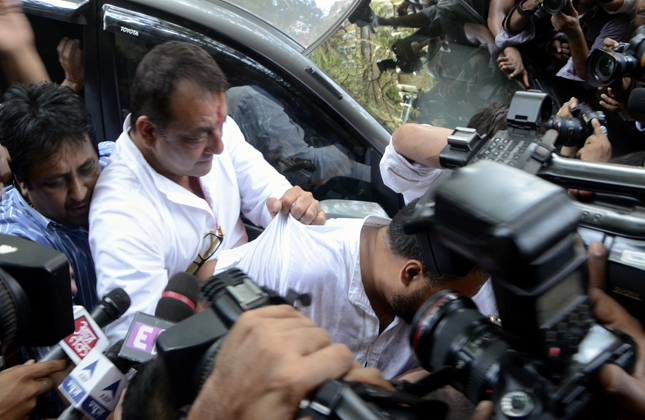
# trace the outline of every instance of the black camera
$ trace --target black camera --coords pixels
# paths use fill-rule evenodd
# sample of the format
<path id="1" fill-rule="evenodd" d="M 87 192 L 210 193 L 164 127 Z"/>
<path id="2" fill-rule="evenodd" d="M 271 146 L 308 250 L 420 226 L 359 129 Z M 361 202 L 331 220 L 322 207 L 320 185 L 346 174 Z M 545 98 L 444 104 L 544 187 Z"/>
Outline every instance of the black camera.
<path id="1" fill-rule="evenodd" d="M 69 264 L 65 255 L 53 249 L 25 239 L 0 234 L 0 342 L 2 347 L 10 344 L 30 346 L 52 346 L 65 337 L 74 332 L 74 324 Z"/>
<path id="2" fill-rule="evenodd" d="M 558 14 L 566 8 L 570 0 L 544 0 L 541 6 L 543 10 L 552 15 Z"/>
<path id="3" fill-rule="evenodd" d="M 583 104 L 575 110 L 579 120 L 568 124 L 585 128 L 561 128 L 559 133 L 552 129 L 544 132 L 546 125 L 557 125 L 557 117 L 549 118 L 551 111 L 551 102 L 547 95 L 541 92 L 529 91 L 516 93 L 510 105 L 508 116 L 508 130 L 496 132 L 490 140 L 487 136 L 480 137 L 473 129 L 458 128 L 448 139 L 448 145 L 441 151 L 440 158 L 441 165 L 450 169 L 462 167 L 484 159 L 515 167 L 566 188 L 581 189 L 595 192 L 594 197 L 588 201 L 573 203 L 581 212 L 578 230 L 586 245 L 593 241 L 602 241 L 609 252 L 608 271 L 608 293 L 635 317 L 645 323 L 645 283 L 641 281 L 645 267 L 641 262 L 645 257 L 645 171 L 641 168 L 605 163 L 588 162 L 560 157 L 555 152 L 555 146 L 564 136 L 564 132 L 579 131 L 592 129 L 591 118 L 603 118 Z M 454 268 L 452 273 L 463 273 L 473 266 L 472 262 L 460 262 L 453 258 Z M 441 244 L 435 244 L 434 248 L 442 249 Z M 439 251 L 446 255 L 448 251 Z"/>
<path id="4" fill-rule="evenodd" d="M 590 418 L 596 415 L 602 419 L 613 408 L 596 384 L 596 374 L 602 365 L 613 362 L 631 373 L 637 357 L 636 343 L 626 334 L 604 328 L 595 322 L 587 295 L 586 254 L 583 246 L 574 240 L 580 212 L 562 188 L 512 167 L 491 162 L 480 162 L 458 170 L 429 192 L 420 200 L 405 233 L 429 232 L 452 250 L 480 264 L 490 272 L 503 329 L 483 317 L 470 299 L 456 292 L 443 291 L 430 298 L 415 315 L 410 338 L 421 365 L 432 371 L 448 365 L 451 370 L 451 383 L 475 403 L 490 398 L 495 404 L 496 418 Z"/>
<path id="5" fill-rule="evenodd" d="M 558 137 L 555 143 L 556 147 L 560 145 L 571 147 L 583 147 L 586 139 L 594 133 L 594 129 L 591 123 L 592 119 L 596 118 L 603 127 L 607 124 L 605 116 L 602 111 L 595 111 L 587 103 L 581 103 L 571 111 L 573 117 L 565 117 L 556 115 L 551 117 L 545 124 L 545 129 L 553 129 L 558 133 Z"/>
<path id="6" fill-rule="evenodd" d="M 635 36 L 627 43 L 622 43 L 617 47 L 613 48 L 597 49 L 592 52 L 586 60 L 586 64 L 589 84 L 594 87 L 603 87 L 610 86 L 619 88 L 623 77 L 630 77 L 639 80 L 643 78 L 643 70 L 644 64 L 643 60 L 645 52 L 645 27 L 639 27 L 635 32 Z"/>

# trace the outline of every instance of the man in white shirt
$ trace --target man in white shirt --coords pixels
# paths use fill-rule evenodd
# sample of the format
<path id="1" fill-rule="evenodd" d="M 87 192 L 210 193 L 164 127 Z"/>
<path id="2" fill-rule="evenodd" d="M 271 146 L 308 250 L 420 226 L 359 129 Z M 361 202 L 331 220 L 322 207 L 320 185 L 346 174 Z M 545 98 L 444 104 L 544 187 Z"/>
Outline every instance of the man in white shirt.
<path id="1" fill-rule="evenodd" d="M 261 154 L 246 142 L 234 121 L 228 118 L 224 91 L 228 88 L 224 74 L 209 54 L 198 46 L 180 42 L 172 42 L 154 47 L 140 62 L 133 81 L 131 115 L 127 118 L 109 163 L 96 185 L 90 211 L 90 244 L 97 271 L 99 296 L 121 286 L 129 295 L 132 303 L 127 313 L 105 330 L 112 341 L 123 338 L 135 312 L 153 313 L 169 278 L 176 273 L 197 267 L 217 255 L 215 250 L 233 248 L 248 241 L 240 215 L 240 211 L 255 225 L 266 226 L 278 211 L 288 212 L 302 223 L 324 224 L 325 215 L 318 201 L 298 187 L 294 188 L 262 158 Z"/>
<path id="2" fill-rule="evenodd" d="M 346 344 L 358 362 L 364 366 L 379 368 L 387 380 L 418 366 L 409 343 L 410 323 L 417 310 L 428 297 L 442 289 L 455 289 L 473 297 L 480 310 L 487 315 L 496 314 L 497 310 L 489 282 L 483 288 L 487 275 L 478 267 L 462 278 L 429 273 L 421 262 L 422 256 L 415 236 L 405 235 L 403 226 L 414 210 L 414 201 L 400 211 L 391 222 L 387 219 L 371 216 L 365 219 L 331 219 L 323 226 L 304 226 L 290 216 L 282 215 L 276 218 L 256 240 L 238 248 L 222 252 L 218 257 L 216 274 L 234 266 L 248 274 L 251 279 L 283 295 L 290 289 L 300 293 L 310 293 L 312 302 L 310 306 L 297 308 L 304 314 L 330 333 L 332 342 Z"/>

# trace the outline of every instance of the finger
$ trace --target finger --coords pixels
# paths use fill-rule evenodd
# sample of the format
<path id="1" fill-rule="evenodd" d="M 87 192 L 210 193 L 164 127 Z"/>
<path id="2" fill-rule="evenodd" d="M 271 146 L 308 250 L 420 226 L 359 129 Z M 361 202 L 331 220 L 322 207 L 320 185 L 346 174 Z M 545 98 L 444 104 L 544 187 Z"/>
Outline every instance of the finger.
<path id="1" fill-rule="evenodd" d="M 597 288 L 593 288 L 589 290 L 589 297 L 593 307 L 594 315 L 603 326 L 619 330 L 631 335 L 638 343 L 642 349 L 645 335 L 642 324 L 630 315 L 625 308 L 608 295 L 603 291 Z"/>
<path id="2" fill-rule="evenodd" d="M 524 71 L 522 78 L 522 83 L 524 88 L 527 89 L 530 87 L 530 82 L 528 72 Z"/>
<path id="3" fill-rule="evenodd" d="M 272 219 L 281 209 L 282 205 L 281 201 L 276 198 L 272 197 L 271 196 L 268 200 L 267 198 L 266 205 L 268 210 L 271 215 Z"/>
<path id="4" fill-rule="evenodd" d="M 321 211 L 319 211 L 315 218 L 312 222 L 311 225 L 324 225 L 326 221 L 326 213 L 321 208 Z"/>
<path id="5" fill-rule="evenodd" d="M 344 376 L 343 380 L 347 381 L 360 382 L 392 391 L 396 391 L 392 384 L 383 378 L 381 371 L 375 368 L 367 368 L 354 364 L 353 368 L 348 374 Z"/>
<path id="6" fill-rule="evenodd" d="M 494 411 L 494 404 L 490 401 L 481 401 L 476 407 L 471 417 L 471 420 L 488 420 L 492 415 Z"/>
<path id="7" fill-rule="evenodd" d="M 353 358 L 348 347 L 342 344 L 337 343 L 326 347 L 303 358 L 299 363 L 300 367 L 297 372 L 301 375 L 298 381 L 307 394 L 319 387 L 326 379 L 334 379 L 342 376 L 349 372 L 353 365 Z"/>
<path id="8" fill-rule="evenodd" d="M 594 131 L 596 135 L 604 138 L 606 136 L 603 130 L 603 128 L 602 126 L 596 118 L 593 118 L 591 122 L 592 125 L 594 129 Z"/>
<path id="9" fill-rule="evenodd" d="M 31 395 L 36 396 L 43 394 L 49 391 L 53 388 L 54 383 L 52 379 L 47 377 L 42 377 L 44 378 L 39 378 L 34 380 L 30 387 L 32 392 L 31 391 Z"/>
<path id="10" fill-rule="evenodd" d="M 589 284 L 592 287 L 598 288 L 602 290 L 606 290 L 606 269 L 607 253 L 604 245 L 600 242 L 593 242 L 589 245 L 588 252 Z"/>
<path id="11" fill-rule="evenodd" d="M 599 375 L 599 382 L 602 388 L 613 398 L 620 404 L 622 408 L 634 414 L 645 416 L 645 383 L 642 381 L 630 376 L 622 369 L 618 365 L 608 364 L 601 368 Z"/>
<path id="12" fill-rule="evenodd" d="M 500 55 L 497 60 L 498 62 L 503 63 L 507 63 L 509 61 L 508 57 L 501 55 Z"/>
<path id="13" fill-rule="evenodd" d="M 300 222 L 307 225 L 311 224 L 317 217 L 318 213 L 322 212 L 324 213 L 318 201 L 313 201 L 299 219 Z M 292 210 L 292 214 L 296 207 L 295 205 Z"/>
<path id="14" fill-rule="evenodd" d="M 281 348 L 282 352 L 287 351 L 300 356 L 306 356 L 314 353 L 330 345 L 331 341 L 329 334 L 326 330 L 318 327 L 307 327 L 303 328 L 288 328 L 284 333 L 277 336 L 281 344 Z M 280 323 L 288 324 L 290 320 L 281 320 Z"/>
<path id="15" fill-rule="evenodd" d="M 67 361 L 63 360 L 53 360 L 51 361 L 41 362 L 30 365 L 31 366 L 24 367 L 25 371 L 25 376 L 29 378 L 34 379 L 40 378 L 51 375 L 51 374 L 65 370 L 67 366 Z"/>

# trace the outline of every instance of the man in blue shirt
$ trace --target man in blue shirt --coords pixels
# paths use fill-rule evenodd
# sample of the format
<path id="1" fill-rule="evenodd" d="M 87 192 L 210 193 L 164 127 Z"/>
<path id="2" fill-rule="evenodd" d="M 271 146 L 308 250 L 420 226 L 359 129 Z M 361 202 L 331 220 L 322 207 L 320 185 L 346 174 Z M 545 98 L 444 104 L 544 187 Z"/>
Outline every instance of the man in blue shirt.
<path id="1" fill-rule="evenodd" d="M 69 88 L 50 83 L 11 86 L 5 93 L 0 110 L 0 141 L 10 155 L 10 165 L 14 180 L 13 185 L 5 188 L 0 207 L 0 233 L 22 237 L 53 248 L 65 254 L 69 261 L 77 287 L 75 302 L 91 311 L 99 301 L 96 291 L 96 274 L 88 242 L 88 222 L 89 206 L 95 184 L 114 147 L 114 142 L 104 142 L 97 145 L 94 126 L 81 98 Z"/>

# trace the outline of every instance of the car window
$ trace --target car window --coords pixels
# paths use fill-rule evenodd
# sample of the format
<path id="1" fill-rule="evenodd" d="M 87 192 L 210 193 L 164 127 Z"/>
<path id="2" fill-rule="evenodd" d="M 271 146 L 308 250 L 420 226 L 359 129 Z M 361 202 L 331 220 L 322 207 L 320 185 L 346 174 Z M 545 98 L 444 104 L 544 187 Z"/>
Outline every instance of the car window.
<path id="1" fill-rule="evenodd" d="M 453 128 L 466 125 L 473 114 L 484 105 L 496 102 L 509 103 L 514 92 L 522 88 L 499 69 L 496 59 L 498 53 L 493 36 L 487 28 L 486 18 L 488 11 L 476 9 L 478 5 L 487 8 L 488 1 L 468 1 L 442 0 L 440 1 L 412 1 L 404 3 L 387 1 L 362 1 L 356 13 L 326 41 L 308 56 L 342 86 L 378 120 L 391 131 L 407 122 L 430 124 Z M 441 13 L 428 21 L 441 22 L 438 29 L 429 25 L 418 28 L 408 28 L 383 19 L 393 19 L 404 13 L 409 17 L 423 9 L 436 8 L 440 5 Z"/>
<path id="2" fill-rule="evenodd" d="M 198 43 L 212 54 L 226 75 L 231 86 L 227 94 L 228 115 L 235 120 L 249 143 L 262 153 L 265 159 L 292 183 L 312 192 L 320 200 L 329 198 L 340 199 L 371 200 L 371 170 L 366 161 L 367 149 L 336 123 L 327 110 L 317 106 L 301 92 L 277 74 L 244 54 L 204 34 L 206 30 L 196 30 L 116 7 L 105 7 L 104 28 L 114 36 L 115 69 L 118 86 L 118 100 L 122 122 L 130 111 L 130 87 L 137 64 L 146 53 L 157 44 L 171 40 L 181 40 Z"/>

